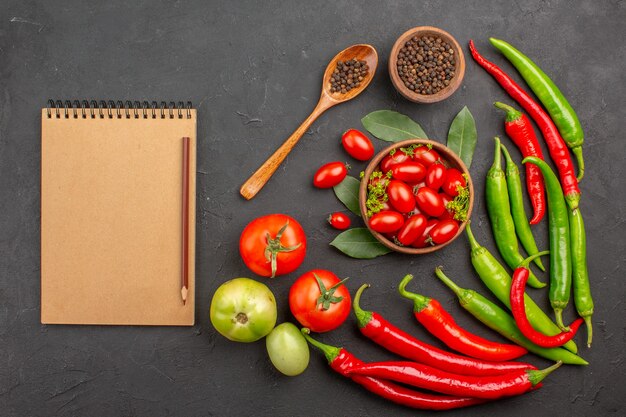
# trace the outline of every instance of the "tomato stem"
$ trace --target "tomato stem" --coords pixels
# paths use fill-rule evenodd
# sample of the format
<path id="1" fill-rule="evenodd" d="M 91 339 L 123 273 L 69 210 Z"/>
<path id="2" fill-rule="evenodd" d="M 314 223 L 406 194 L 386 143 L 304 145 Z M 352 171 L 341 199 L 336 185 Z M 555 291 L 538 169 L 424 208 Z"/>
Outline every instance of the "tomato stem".
<path id="1" fill-rule="evenodd" d="M 334 285 L 330 288 L 326 289 L 325 285 L 321 279 L 314 272 L 313 274 L 318 284 L 320 291 L 320 296 L 317 300 L 317 305 L 321 305 L 322 312 L 329 309 L 331 303 L 334 304 L 339 302 L 343 300 L 343 296 L 338 297 L 334 296 L 335 291 L 348 280 L 348 276 Z"/>
<path id="2" fill-rule="evenodd" d="M 235 317 L 235 321 L 240 324 L 246 324 L 248 321 L 248 317 L 245 313 L 241 312 L 239 312 Z"/>
<path id="3" fill-rule="evenodd" d="M 289 224 L 288 220 L 281 228 L 276 235 L 276 237 L 272 238 L 268 231 L 266 235 L 267 244 L 264 252 L 266 260 L 271 263 L 271 278 L 274 278 L 276 276 L 277 268 L 277 257 L 278 253 L 289 252 L 293 251 L 300 247 L 302 243 L 298 243 L 297 245 L 286 247 L 282 245 L 281 240 L 282 236 Z"/>

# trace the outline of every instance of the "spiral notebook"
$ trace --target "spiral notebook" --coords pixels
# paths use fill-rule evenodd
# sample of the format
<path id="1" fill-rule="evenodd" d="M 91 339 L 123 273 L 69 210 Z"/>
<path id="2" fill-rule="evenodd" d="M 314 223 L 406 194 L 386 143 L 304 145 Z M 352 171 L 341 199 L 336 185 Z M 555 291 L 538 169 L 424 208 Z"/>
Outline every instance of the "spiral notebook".
<path id="1" fill-rule="evenodd" d="M 52 102 L 41 111 L 42 134 L 41 173 L 41 323 L 52 324 L 144 325 L 193 325 L 195 305 L 195 222 L 196 114 L 190 103 L 106 102 Z M 181 299 L 182 271 L 187 268 L 188 290 L 186 304 Z M 188 226 L 183 225 L 186 211 Z"/>

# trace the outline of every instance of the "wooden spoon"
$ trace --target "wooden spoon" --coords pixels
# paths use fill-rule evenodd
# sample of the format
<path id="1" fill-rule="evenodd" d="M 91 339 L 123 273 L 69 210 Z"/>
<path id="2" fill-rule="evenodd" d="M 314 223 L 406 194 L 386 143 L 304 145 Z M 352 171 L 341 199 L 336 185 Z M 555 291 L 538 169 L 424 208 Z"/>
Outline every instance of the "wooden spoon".
<path id="1" fill-rule="evenodd" d="M 316 119 L 329 108 L 352 99 L 361 93 L 370 83 L 374 75 L 378 61 L 377 51 L 370 45 L 360 44 L 345 49 L 336 55 L 328 65 L 324 73 L 320 99 L 312 112 L 287 140 L 273 153 L 241 187 L 240 192 L 243 197 L 249 200 L 253 198 L 267 182 L 298 141 Z M 353 89 L 344 94 L 330 92 L 330 76 L 336 67 L 337 61 L 346 61 L 354 58 L 365 61 L 369 67 L 368 74 L 361 83 L 359 87 Z"/>

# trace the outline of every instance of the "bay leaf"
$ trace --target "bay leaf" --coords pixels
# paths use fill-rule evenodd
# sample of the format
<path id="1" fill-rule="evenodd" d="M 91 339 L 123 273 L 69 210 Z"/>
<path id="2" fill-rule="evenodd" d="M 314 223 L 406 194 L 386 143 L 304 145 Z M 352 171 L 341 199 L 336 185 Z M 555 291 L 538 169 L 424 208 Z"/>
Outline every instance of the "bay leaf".
<path id="1" fill-rule="evenodd" d="M 333 188 L 333 190 L 338 199 L 352 212 L 358 216 L 361 216 L 359 204 L 359 193 L 360 181 L 354 177 L 350 176 L 346 176 L 344 180 Z"/>
<path id="2" fill-rule="evenodd" d="M 411 119 L 407 116 L 397 112 L 389 110 L 379 110 L 370 113 L 361 119 L 363 126 L 373 135 L 379 139 L 390 142 L 396 142 L 408 139 L 419 138 L 427 139 L 427 136 L 419 124 Z"/>
<path id="3" fill-rule="evenodd" d="M 329 244 L 352 258 L 365 259 L 371 259 L 391 252 L 392 250 L 383 245 L 371 234 L 367 228 L 352 228 L 341 233 Z"/>
<path id="4" fill-rule="evenodd" d="M 475 121 L 467 106 L 464 106 L 462 110 L 458 113 L 452 122 L 448 134 L 447 145 L 452 151 L 456 153 L 469 169 L 471 165 L 472 159 L 476 144 L 477 136 Z"/>

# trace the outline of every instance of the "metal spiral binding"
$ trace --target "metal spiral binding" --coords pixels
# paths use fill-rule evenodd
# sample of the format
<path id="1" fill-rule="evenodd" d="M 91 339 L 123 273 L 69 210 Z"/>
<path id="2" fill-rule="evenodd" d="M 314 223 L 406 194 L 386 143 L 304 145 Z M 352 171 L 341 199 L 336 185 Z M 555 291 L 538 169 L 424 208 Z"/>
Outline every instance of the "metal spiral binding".
<path id="1" fill-rule="evenodd" d="M 133 118 L 137 119 L 142 118 L 146 119 L 150 118 L 155 119 L 158 117 L 162 119 L 168 118 L 173 119 L 177 117 L 181 119 L 185 117 L 189 119 L 191 115 L 192 103 L 180 101 L 176 103 L 172 101 L 168 103 L 164 101 L 159 102 L 155 101 L 150 102 L 146 101 L 132 101 L 128 100 L 124 102 L 120 100 L 116 101 L 111 100 L 107 101 L 85 100 L 66 100 L 64 103 L 60 100 L 48 100 L 49 105 L 47 109 L 47 118 L 83 118 L 102 119 L 125 118 L 129 119 Z"/>

